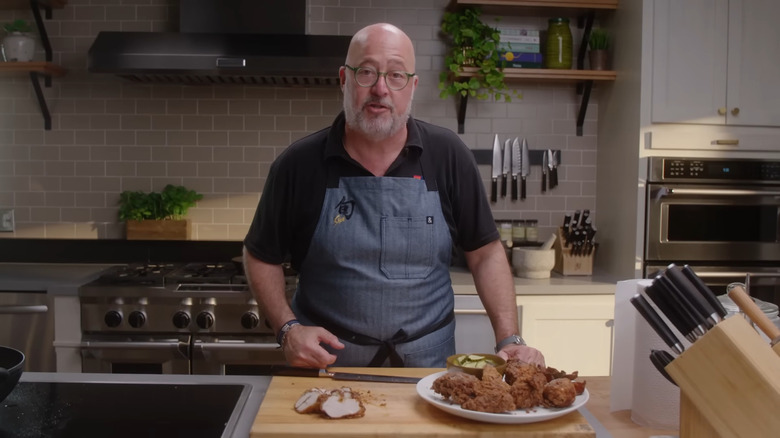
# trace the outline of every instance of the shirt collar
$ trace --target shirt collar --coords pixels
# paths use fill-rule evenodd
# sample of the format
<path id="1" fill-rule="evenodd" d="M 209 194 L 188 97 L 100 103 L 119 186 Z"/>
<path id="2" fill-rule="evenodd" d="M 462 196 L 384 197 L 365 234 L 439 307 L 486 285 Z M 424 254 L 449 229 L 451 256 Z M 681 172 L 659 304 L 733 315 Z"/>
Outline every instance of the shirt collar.
<path id="1" fill-rule="evenodd" d="M 347 158 L 348 156 L 343 144 L 345 127 L 345 116 L 343 111 L 338 114 L 334 121 L 328 134 L 325 150 L 325 158 L 336 157 L 342 157 Z M 423 150 L 423 145 L 419 128 L 415 120 L 410 116 L 407 122 L 407 139 L 405 144 L 405 148 L 416 148 L 420 155 Z"/>

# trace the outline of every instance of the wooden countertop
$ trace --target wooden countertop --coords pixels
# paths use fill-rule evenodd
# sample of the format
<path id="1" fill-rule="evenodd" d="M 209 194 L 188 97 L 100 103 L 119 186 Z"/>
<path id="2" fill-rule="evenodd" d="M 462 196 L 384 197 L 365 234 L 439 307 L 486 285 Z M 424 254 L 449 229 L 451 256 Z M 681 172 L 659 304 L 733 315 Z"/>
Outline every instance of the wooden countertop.
<path id="1" fill-rule="evenodd" d="M 398 384 L 338 381 L 327 378 L 274 377 L 270 385 L 251 430 L 251 437 L 291 437 L 309 435 L 321 437 L 368 436 L 385 436 L 488 437 L 510 436 L 517 437 L 535 437 L 577 438 L 596 437 L 596 432 L 578 411 L 545 422 L 520 425 L 501 425 L 475 422 L 450 415 L 428 404 L 417 395 L 414 384 Z M 337 388 L 348 385 L 355 390 L 369 394 L 366 417 L 350 420 L 327 420 L 315 415 L 297 414 L 293 408 L 294 402 L 307 389 L 314 387 Z M 590 398 L 585 407 L 615 438 L 645 438 L 655 435 L 677 435 L 678 431 L 646 429 L 630 421 L 630 411 L 609 412 L 609 377 L 583 377 L 587 382 Z M 422 377 L 442 369 L 410 368 L 333 368 L 332 371 L 340 371 Z"/>

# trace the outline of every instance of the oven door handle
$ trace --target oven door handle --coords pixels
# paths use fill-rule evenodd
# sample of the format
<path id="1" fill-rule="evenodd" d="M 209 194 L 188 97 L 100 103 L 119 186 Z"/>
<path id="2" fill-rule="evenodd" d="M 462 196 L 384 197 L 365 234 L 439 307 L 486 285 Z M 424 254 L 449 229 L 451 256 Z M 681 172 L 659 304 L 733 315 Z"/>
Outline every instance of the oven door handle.
<path id="1" fill-rule="evenodd" d="M 277 343 L 259 343 L 227 342 L 221 341 L 219 342 L 198 342 L 193 344 L 193 350 L 198 351 L 267 351 L 271 350 L 275 351 L 281 348 Z"/>
<path id="2" fill-rule="evenodd" d="M 26 306 L 14 305 L 5 305 L 0 307 L 0 314 L 23 314 L 44 313 L 48 313 L 48 306 L 44 305 L 30 305 Z"/>
<path id="3" fill-rule="evenodd" d="M 165 350 L 187 348 L 189 343 L 180 341 L 150 342 L 140 342 L 130 341 L 126 342 L 122 341 L 82 341 L 79 346 L 84 350 L 105 350 L 109 349 L 116 350 Z"/>
<path id="4" fill-rule="evenodd" d="M 679 188 L 669 188 L 663 187 L 658 192 L 657 197 L 659 198 L 670 195 L 685 195 L 708 196 L 780 196 L 780 191 L 766 191 L 754 190 L 732 189 L 701 189 Z"/>

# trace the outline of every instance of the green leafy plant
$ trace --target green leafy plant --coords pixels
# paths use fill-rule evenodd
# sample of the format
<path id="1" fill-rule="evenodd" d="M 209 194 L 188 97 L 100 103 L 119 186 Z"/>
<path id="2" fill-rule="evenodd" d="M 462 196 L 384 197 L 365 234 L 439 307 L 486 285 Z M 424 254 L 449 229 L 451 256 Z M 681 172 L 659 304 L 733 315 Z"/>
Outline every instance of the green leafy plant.
<path id="1" fill-rule="evenodd" d="M 22 19 L 17 19 L 13 21 L 3 24 L 3 28 L 6 33 L 10 34 L 14 32 L 27 33 L 32 32 L 33 28 L 30 23 Z"/>
<path id="2" fill-rule="evenodd" d="M 467 7 L 454 12 L 445 12 L 441 26 L 441 30 L 450 45 L 450 49 L 445 58 L 446 70 L 440 73 L 439 80 L 440 98 L 444 99 L 450 96 L 459 95 L 464 97 L 471 96 L 480 99 L 486 99 L 492 96 L 497 100 L 511 101 L 511 95 L 504 81 L 503 67 L 499 57 L 498 45 L 500 40 L 500 31 L 483 23 L 480 19 L 481 9 L 474 7 Z M 468 79 L 459 76 L 464 66 L 477 68 L 476 74 Z"/>
<path id="3" fill-rule="evenodd" d="M 175 220 L 182 219 L 186 214 L 189 208 L 195 206 L 197 201 L 204 196 L 182 186 L 176 186 L 168 184 L 161 193 L 153 192 L 147 193 L 140 191 L 125 191 L 120 194 L 119 220 Z"/>
<path id="4" fill-rule="evenodd" d="M 609 36 L 605 29 L 598 28 L 593 28 L 590 35 L 589 40 L 589 46 L 591 50 L 604 50 L 608 49 L 609 43 Z"/>

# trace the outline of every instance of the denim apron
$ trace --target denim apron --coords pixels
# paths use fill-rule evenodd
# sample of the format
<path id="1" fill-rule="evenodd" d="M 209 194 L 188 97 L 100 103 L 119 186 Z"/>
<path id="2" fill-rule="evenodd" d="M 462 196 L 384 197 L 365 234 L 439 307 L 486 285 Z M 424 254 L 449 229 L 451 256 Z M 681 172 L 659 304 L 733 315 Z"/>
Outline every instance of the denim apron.
<path id="1" fill-rule="evenodd" d="M 334 333 L 347 347 L 341 351 L 328 348 L 338 358 L 333 366 L 378 366 L 443 367 L 447 356 L 454 353 L 454 299 L 449 273 L 452 239 L 442 211 L 438 191 L 428 191 L 425 180 L 413 178 L 371 177 L 340 177 L 337 187 L 328 188 L 310 247 L 300 269 L 298 288 L 293 299 L 293 310 L 302 324 L 322 326 Z"/>

